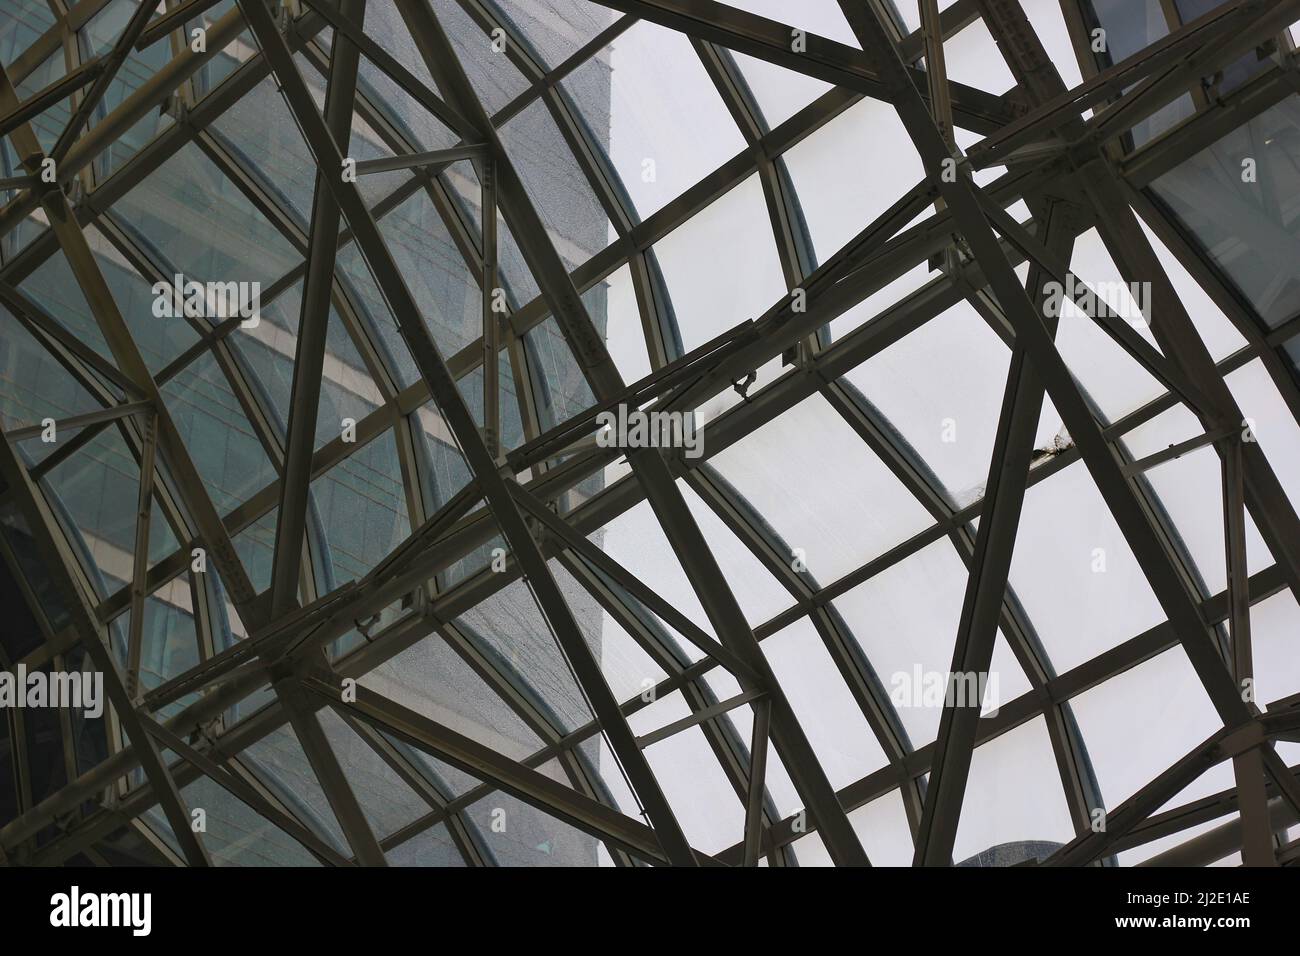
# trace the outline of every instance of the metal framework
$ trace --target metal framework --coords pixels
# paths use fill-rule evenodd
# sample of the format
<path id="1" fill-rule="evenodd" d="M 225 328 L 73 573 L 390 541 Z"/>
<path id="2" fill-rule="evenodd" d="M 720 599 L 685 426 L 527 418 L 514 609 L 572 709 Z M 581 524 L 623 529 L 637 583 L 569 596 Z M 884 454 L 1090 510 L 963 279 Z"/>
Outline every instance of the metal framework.
<path id="1" fill-rule="evenodd" d="M 558 16 L 554 2 L 474 0 L 49 1 L 49 25 L 0 64 L 0 132 L 18 165 L 0 185 L 0 301 L 12 331 L 35 343 L 86 396 L 87 408 L 58 416 L 50 449 L 37 394 L 5 406 L 0 551 L 42 634 L 33 647 L 0 650 L 0 669 L 75 668 L 84 659 L 104 675 L 111 706 L 95 760 L 78 753 L 71 716 L 62 713 L 61 783 L 39 791 L 32 779 L 34 739 L 20 710 L 3 711 L 17 813 L 0 824 L 0 861 L 101 862 L 123 852 L 185 866 L 223 861 L 190 811 L 218 789 L 308 859 L 329 865 L 387 865 L 439 832 L 464 865 L 500 863 L 482 813 L 505 796 L 601 844 L 614 865 L 792 865 L 821 851 L 836 865 L 866 865 L 878 839 L 865 806 L 896 793 L 915 865 L 952 865 L 981 747 L 1042 723 L 1069 827 L 1040 865 L 1104 865 L 1163 840 L 1150 862 L 1292 865 L 1300 856 L 1286 829 L 1300 819 L 1300 783 L 1282 755 L 1300 736 L 1300 694 L 1256 703 L 1252 610 L 1269 599 L 1300 601 L 1300 530 L 1295 491 L 1248 426 L 1255 414 L 1229 386 L 1233 372 L 1258 363 L 1292 423 L 1300 422 L 1300 315 L 1269 323 L 1151 185 L 1191 157 L 1300 91 L 1288 25 L 1300 20 L 1300 0 L 1232 0 L 1188 21 L 1170 1 L 1166 34 L 1116 62 L 1098 46 L 1091 2 L 837 0 L 847 33 L 838 40 L 716 0 L 566 0 L 563 11 L 603 10 L 595 26 L 542 49 L 528 17 Z M 187 343 L 151 362 L 117 276 L 169 286 L 180 239 L 148 232 L 120 212 L 134 189 L 160 179 L 180 156 L 199 156 L 290 258 L 260 294 L 288 328 L 290 377 L 276 402 L 240 347 L 241 317 L 181 316 Z M 925 511 L 929 525 L 827 580 L 816 578 L 718 463 L 722 455 L 815 398 Z M 644 217 L 570 84 L 602 51 L 645 24 L 684 37 L 745 147 Z M 1010 581 L 1032 490 L 1080 462 L 1158 603 L 1161 622 L 1060 671 Z M 981 494 L 961 503 L 848 373 L 959 305 L 971 307 L 1010 352 L 1001 406 Z M 982 717 L 980 699 L 946 698 L 933 741 L 917 746 L 864 643 L 836 602 L 946 540 L 967 574 L 946 675 L 990 672 L 1001 634 L 1029 689 Z M 687 350 L 657 245 L 750 178 L 759 184 L 786 295 L 703 344 Z M 1217 732 L 1108 807 L 1074 709 L 1079 697 L 1168 651 L 1184 655 L 1213 709 Z M 870 99 L 899 121 L 924 170 L 921 181 L 875 184 L 894 203 L 819 260 L 786 154 Z M 1160 394 L 1112 420 L 1076 377 L 1045 301 L 1070 280 L 1077 246 L 1093 230 L 1124 281 L 1149 284 L 1147 337 L 1104 304 L 1091 319 L 1117 358 L 1149 374 Z M 349 582 L 336 585 L 313 487 L 387 442 L 393 447 L 408 535 Z M 134 482 L 133 529 L 121 581 L 105 582 L 57 480 L 111 438 Z M 224 385 L 274 477 L 233 501 L 215 486 L 210 452 L 188 438 L 176 402 L 206 362 Z M 527 173 L 539 160 L 508 141 L 510 121 L 538 108 L 609 227 L 610 242 L 582 255 L 551 224 Z M 857 721 L 834 735 L 868 734 L 884 765 L 845 781 L 815 711 L 766 643 L 800 624 Z M 1199 508 L 1222 532 L 1226 589 L 1213 594 L 1150 474 L 1159 466 L 1209 447 L 1219 459 L 1220 493 Z M 393 238 L 413 202 L 431 210 L 473 292 L 469 333 L 448 340 Z M 443 685 L 406 698 L 373 677 L 432 641 L 538 745 L 524 753 L 497 726 L 457 727 Z M 697 458 L 677 449 L 609 447 L 597 440 L 602 411 L 696 412 L 721 403 Z M 602 547 L 602 529 L 631 514 L 647 515 L 702 618 Z M 299 196 L 232 133 L 240 109 L 275 110 L 311 165 Z M 950 78 L 953 45 L 979 30 L 991 35 L 1015 85 L 1000 95 Z M 328 371 L 341 338 L 359 363 L 366 409 L 322 438 Z M 772 123 L 746 62 L 826 89 Z M 630 694 L 605 667 L 601 626 L 623 635 L 658 676 Z M 62 264 L 94 324 L 83 330 L 32 288 L 51 264 Z M 766 579 L 782 610 L 759 619 L 744 605 L 725 536 Z M 650 372 L 630 382 L 605 341 L 615 320 L 639 328 Z M 1083 82 L 1069 86 L 1027 13 L 1061 18 Z M 1212 354 L 1189 283 L 1220 310 L 1245 344 Z M 1200 430 L 1144 456 L 1134 436 L 1174 409 Z M 591 293 L 626 268 L 634 315 L 602 315 Z M 192 661 L 145 681 L 148 646 L 192 640 Z M 431 492 L 430 434 L 466 471 L 461 483 Z M 691 807 L 693 775 L 725 779 L 735 806 Z M 1235 786 L 1191 801 L 1177 795 L 1226 761 Z M 1186 116 L 1144 143 L 1131 130 L 1185 98 Z M 709 769 L 682 766 L 653 749 L 689 735 Z M 1046 453 L 1034 443 L 1048 401 L 1070 437 Z M 1278 243 L 1296 242 L 1272 206 L 1295 205 L 1262 181 L 1258 217 L 1278 219 Z M 267 754 L 292 747 L 314 806 Z M 541 674 L 521 618 L 533 620 L 560 678 Z M 274 544 L 262 584 L 250 571 L 247 544 L 256 535 Z M 830 518 L 874 502 L 805 498 L 802 507 Z M 701 846 L 700 815 L 723 815 L 729 839 Z M 1219 82 L 1242 56 L 1259 60 L 1248 80 L 1224 93 Z M 543 335 L 571 370 L 566 406 Z M 834 337 L 830 325 L 866 302 L 871 314 Z M 1270 561 L 1252 573 L 1246 550 L 1256 530 Z M 185 609 L 189 631 L 159 615 L 160 602 Z M 508 71 L 507 95 L 483 80 L 484 71 Z M 412 801 L 396 821 L 383 787 Z M 505 601 L 518 619 L 475 617 Z M 569 685 L 576 716 L 548 694 Z M 352 157 L 363 132 L 374 153 Z"/>

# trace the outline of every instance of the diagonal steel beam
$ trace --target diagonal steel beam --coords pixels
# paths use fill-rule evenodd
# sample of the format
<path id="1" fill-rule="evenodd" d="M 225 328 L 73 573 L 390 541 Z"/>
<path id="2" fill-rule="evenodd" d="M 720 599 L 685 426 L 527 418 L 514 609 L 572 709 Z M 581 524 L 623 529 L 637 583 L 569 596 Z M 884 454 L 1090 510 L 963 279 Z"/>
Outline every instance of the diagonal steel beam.
<path id="1" fill-rule="evenodd" d="M 303 679 L 304 687 L 343 714 L 367 723 L 456 768 L 494 784 L 531 805 L 601 839 L 607 840 L 642 858 L 661 863 L 671 862 L 661 847 L 655 830 L 538 772 L 505 757 L 490 748 L 378 694 L 360 683 L 356 687 L 356 701 L 341 702 L 337 687 L 324 675 L 314 674 Z"/>
<path id="2" fill-rule="evenodd" d="M 986 481 L 985 508 L 981 518 L 958 627 L 949 680 L 955 684 L 959 674 L 985 674 L 990 667 L 1034 449 L 1034 439 L 1046 391 L 1021 343 L 1017 340 L 1009 365 L 1000 417 Z M 950 863 L 983 702 L 968 699 L 968 695 L 950 694 L 945 698 L 922 815 L 915 839 L 915 863 L 923 865 L 946 865 Z M 1054 253 L 1069 259 L 1075 233 L 1067 207 L 1051 201 L 1047 215 L 1046 242 Z M 1025 288 L 1040 305 L 1046 300 L 1049 275 L 1039 266 L 1032 267 Z M 1054 337 L 1056 321 L 1049 319 L 1048 332 Z"/>
<path id="3" fill-rule="evenodd" d="M 336 255 L 341 218 L 338 205 L 322 178 L 338 174 L 331 170 L 317 170 L 297 338 L 287 426 L 287 445 L 278 506 L 269 613 L 276 618 L 296 604 L 302 561 L 311 472 L 328 331 L 331 297 L 335 281 Z M 335 36 L 325 97 L 325 123 L 336 142 L 347 142 L 350 136 L 359 61 L 359 51 L 346 35 Z M 359 19 L 365 16 L 365 0 L 342 0 L 342 11 Z"/>
<path id="4" fill-rule="evenodd" d="M 799 23 L 786 25 L 713 0 L 596 0 L 602 5 L 713 43 L 771 62 L 781 67 L 881 99 L 886 98 L 888 87 L 882 76 L 880 65 L 871 55 L 842 43 L 803 30 L 803 48 L 796 50 L 792 28 L 799 29 Z M 963 127 L 985 134 L 993 132 L 1013 118 L 1013 112 L 999 97 L 961 83 L 950 83 L 954 119 Z M 924 86 L 925 72 L 908 66 L 908 71 Z"/>
<path id="5" fill-rule="evenodd" d="M 370 867 L 384 867 L 388 865 L 364 811 L 322 727 L 316 708 L 309 706 L 302 683 L 292 674 L 287 674 L 273 682 L 272 687 L 288 715 L 292 728 L 358 863 Z"/>

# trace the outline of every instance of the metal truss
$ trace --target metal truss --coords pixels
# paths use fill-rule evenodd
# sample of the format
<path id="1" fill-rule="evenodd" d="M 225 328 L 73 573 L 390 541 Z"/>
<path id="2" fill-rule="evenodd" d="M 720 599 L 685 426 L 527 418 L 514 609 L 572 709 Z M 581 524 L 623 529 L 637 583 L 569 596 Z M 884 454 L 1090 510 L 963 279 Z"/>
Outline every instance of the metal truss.
<path id="1" fill-rule="evenodd" d="M 902 795 L 917 865 L 951 865 L 975 748 L 1042 716 L 1075 834 L 1046 865 L 1113 864 L 1116 854 L 1237 814 L 1156 857 L 1156 862 L 1209 863 L 1239 849 L 1247 865 L 1291 865 L 1300 851 L 1275 837 L 1300 818 L 1300 784 L 1274 744 L 1297 739 L 1295 697 L 1260 708 L 1240 692 L 1252 679 L 1251 606 L 1283 591 L 1300 600 L 1300 520 L 1224 379 L 1256 360 L 1300 422 L 1300 382 L 1283 348 L 1300 321 L 1270 329 L 1146 187 L 1191 154 L 1300 89 L 1285 27 L 1300 18 L 1300 1 L 1231 0 L 1118 63 L 1100 65 L 1089 49 L 1090 20 L 1078 0 L 1059 0 L 1084 80 L 1068 90 L 1018 0 L 919 0 L 914 33 L 887 0 L 838 0 L 857 46 L 808 33 L 793 50 L 790 26 L 711 0 L 596 0 L 612 21 L 558 62 L 549 62 L 494 0 L 399 0 L 395 8 L 418 58 L 403 63 L 363 0 L 238 1 L 215 16 L 211 0 L 141 4 L 106 51 L 92 55 L 77 35 L 106 1 L 52 2 L 53 25 L 0 69 L 0 131 L 21 163 L 0 209 L 0 305 L 100 407 L 55 423 L 66 438 L 39 460 L 21 450 L 42 428 L 28 421 L 5 431 L 0 499 L 5 565 L 27 590 L 45 641 L 5 667 L 63 666 L 83 652 L 105 676 L 112 706 L 107 755 L 87 769 L 65 753 L 66 784 L 38 801 L 23 770 L 27 746 L 19 711 L 10 716 L 20 813 L 0 827 L 0 858 L 42 864 L 97 858 L 125 827 L 171 864 L 212 863 L 182 791 L 212 782 L 324 865 L 380 865 L 439 825 L 468 866 L 494 863 L 467 812 L 489 794 L 504 793 L 601 842 L 616 865 L 791 865 L 793 843 L 815 832 L 836 865 L 867 865 L 869 839 L 850 814 L 895 789 Z M 170 255 L 114 214 L 114 205 L 190 146 L 200 151 L 301 260 L 263 291 L 262 310 L 298 300 L 287 421 L 282 426 L 233 342 L 240 322 L 187 319 L 197 340 L 157 370 L 148 366 L 103 272 L 110 256 L 148 283 L 171 280 Z M 790 548 L 711 460 L 811 396 L 820 396 L 929 514 L 930 526 L 830 582 L 790 564 Z M 641 20 L 683 34 L 744 139 L 744 149 L 644 219 L 561 82 Z M 1081 461 L 1142 568 L 1166 621 L 1059 674 L 1008 580 L 1027 490 Z M 844 374 L 963 301 L 1011 348 L 1001 413 L 982 497 L 958 508 L 933 473 Z M 968 569 L 950 671 L 987 672 L 1001 632 L 1031 687 L 984 718 L 977 700 L 945 704 L 935 741 L 917 747 L 834 600 L 945 538 Z M 1070 700 L 1176 645 L 1185 651 L 1223 728 L 1117 807 L 1104 807 Z M 682 348 L 655 244 L 751 175 L 760 183 L 787 294 L 765 311 L 690 351 Z M 883 185 L 898 201 L 819 262 L 782 154 L 867 97 L 892 106 L 925 167 L 921 182 Z M 1077 238 L 1093 228 L 1125 279 L 1152 283 L 1151 345 L 1106 309 L 1093 321 L 1166 392 L 1123 418 L 1108 422 L 1069 371 L 1042 307 L 1050 283 L 1066 281 Z M 386 435 L 394 437 L 411 534 L 366 574 L 337 588 L 323 571 L 311 483 Z M 138 467 L 138 504 L 128 582 L 101 595 L 47 480 L 53 471 L 112 433 Z M 806 618 L 888 762 L 837 789 L 762 645 Z M 529 756 L 511 756 L 373 688 L 364 677 L 423 640 L 442 641 L 542 744 Z M 276 477 L 233 507 L 221 508 L 176 423 L 165 389 L 203 356 L 217 363 Z M 545 109 L 613 230 L 613 241 L 570 269 L 499 131 L 535 103 Z M 450 352 L 438 343 L 384 230 L 413 196 L 437 213 L 481 302 L 474 340 Z M 1227 590 L 1209 595 L 1144 472 L 1204 445 L 1221 460 L 1222 499 L 1205 505 L 1224 525 Z M 647 748 L 697 728 L 736 798 L 737 841 L 723 849 L 694 847 Z M 600 480 L 625 452 L 595 442 L 597 414 L 620 407 L 693 411 L 775 359 L 783 373 L 711 420 L 701 458 L 651 448 L 627 453 L 623 478 Z M 496 652 L 462 617 L 510 590 L 532 604 L 579 691 L 588 717 L 568 726 L 520 666 Z M 315 166 L 305 213 L 217 125 L 270 77 Z M 599 547 L 599 530 L 644 503 L 707 619 L 695 620 Z M 335 315 L 378 395 L 349 438 L 317 439 L 331 318 Z M 583 294 L 627 266 L 652 371 L 631 383 L 618 370 Z M 147 601 L 177 587 L 192 609 L 198 662 L 149 688 L 140 679 Z M 623 699 L 609 681 L 572 605 L 574 585 L 666 675 L 649 692 Z M 338 755 L 340 725 L 425 808 L 398 828 L 381 833 Z M 721 523 L 788 593 L 787 609 L 758 624 L 748 620 L 700 519 Z M 1230 320 L 1247 344 L 1216 363 L 1143 227 L 1144 222 Z M 998 96 L 947 77 L 943 44 L 977 23 L 992 35 L 1017 85 Z M 831 88 L 775 127 L 768 126 L 735 53 L 823 81 Z M 560 332 L 592 401 L 562 421 L 547 416 L 544 374 L 527 342 L 548 323 Z M 57 257 L 66 262 L 108 352 L 82 340 L 22 290 L 24 282 Z M 342 836 L 336 839 L 254 756 L 257 746 L 284 732 L 294 736 Z M 463 62 L 467 46 L 496 35 L 524 90 L 490 110 Z M 422 415 L 430 416 L 470 472 L 463 488 L 431 497 L 424 489 Z M 1205 434 L 1140 461 L 1124 445 L 1133 430 L 1176 406 L 1190 410 Z M 828 323 L 927 262 L 933 278 L 832 342 Z M 430 150 L 360 77 L 368 70 L 447 131 L 455 144 Z M 1274 61 L 1239 90 L 1208 98 L 1200 81 L 1258 47 Z M 1198 109 L 1163 136 L 1135 149 L 1127 131 L 1190 91 Z M 261 524 L 274 532 L 269 587 L 256 588 L 235 543 Z M 165 63 L 109 107 L 105 100 L 132 52 L 164 49 Z M 1211 766 L 1231 760 L 1236 787 L 1178 807 L 1167 804 Z M 172 121 L 110 170 L 103 154 L 147 116 L 163 111 Z M 1044 460 L 1032 445 L 1047 399 L 1064 419 L 1072 444 Z M 634 720 L 653 701 L 679 692 L 688 714 L 639 735 Z M 355 128 L 364 124 L 389 152 L 340 177 Z M 501 295 L 507 234 L 539 293 Z M 383 337 L 347 257 L 359 255 L 396 329 Z M 1248 516 L 1276 562 L 1251 576 L 1245 563 Z M 770 790 L 778 760 L 803 807 L 782 812 Z M 62 103 L 71 105 L 48 152 L 32 124 Z M 503 389 L 513 389 L 524 438 L 507 445 Z M 475 779 L 458 792 L 429 770 L 429 758 Z M 27 540 L 58 602 L 37 600 Z M 151 561 L 151 533 L 161 521 L 177 546 Z M 27 80 L 60 55 L 60 78 L 32 91 Z M 225 49 L 235 65 L 209 90 L 203 78 Z M 404 171 L 381 196 L 361 189 L 368 176 Z M 454 569 L 498 543 L 505 561 Z M 451 5 L 476 33 L 452 42 Z M 222 639 L 228 603 L 243 630 L 239 641 Z M 472 169 L 472 203 L 451 176 Z M 394 347 L 413 362 L 409 380 L 394 367 Z M 192 563 L 201 547 L 221 585 Z M 1033 217 L 1020 223 L 1007 210 L 1022 199 Z M 740 690 L 719 700 L 716 680 Z M 956 131 L 979 139 L 961 152 Z"/>

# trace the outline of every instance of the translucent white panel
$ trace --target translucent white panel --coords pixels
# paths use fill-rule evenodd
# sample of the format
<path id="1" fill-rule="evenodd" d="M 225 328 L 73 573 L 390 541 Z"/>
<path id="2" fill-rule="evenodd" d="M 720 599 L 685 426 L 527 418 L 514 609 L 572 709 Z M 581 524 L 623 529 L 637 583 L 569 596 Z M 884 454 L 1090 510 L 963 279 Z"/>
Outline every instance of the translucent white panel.
<path id="1" fill-rule="evenodd" d="M 839 789 L 886 764 L 887 758 L 811 622 L 803 618 L 762 642 L 761 647 L 832 785 Z"/>
<path id="2" fill-rule="evenodd" d="M 1054 0 L 1025 0 L 1021 5 L 1035 32 L 1042 43 L 1053 65 L 1060 74 L 1066 89 L 1073 88 L 1083 82 L 1075 53 L 1059 3 Z"/>
<path id="3" fill-rule="evenodd" d="M 795 600 L 786 589 L 763 565 L 748 547 L 727 526 L 684 480 L 679 480 L 677 484 L 725 578 L 751 626 L 760 624 L 793 604 Z"/>
<path id="4" fill-rule="evenodd" d="M 1107 808 L 1113 809 L 1223 726 L 1181 646 L 1173 648 L 1071 699 L 1071 704 Z"/>
<path id="5" fill-rule="evenodd" d="M 606 315 L 606 346 L 625 381 L 631 383 L 648 375 L 651 370 L 630 267 L 625 265 L 582 295 L 592 316 Z"/>
<path id="6" fill-rule="evenodd" d="M 784 153 L 819 262 L 829 258 L 923 178 L 925 170 L 891 104 L 867 97 Z"/>
<path id="7" fill-rule="evenodd" d="M 1057 672 L 1064 672 L 1166 619 L 1134 557 L 1083 464 L 1076 462 L 1027 490 L 1011 567 L 1010 581 L 1034 625 Z"/>
<path id="8" fill-rule="evenodd" d="M 1227 376 L 1226 381 L 1254 434 L 1294 507 L 1300 509 L 1300 427 L 1277 391 L 1262 362 L 1256 360 Z"/>
<path id="9" fill-rule="evenodd" d="M 1073 838 L 1074 833 L 1045 719 L 1039 716 L 977 747 L 973 753 L 953 853 L 954 862 L 960 862 L 1002 844 L 1025 842 L 1063 844 Z M 1024 847 L 1020 852 L 1038 857 L 1046 856 L 1051 847 Z"/>
<path id="10" fill-rule="evenodd" d="M 947 684 L 967 581 L 967 569 L 946 537 L 882 572 L 835 600 L 834 606 L 844 618 L 893 703 L 914 747 L 919 747 L 935 739 L 944 703 L 943 689 Z M 985 680 L 983 698 L 995 707 L 1028 688 L 1027 681 L 1009 650 L 996 664 L 1009 669 L 1003 689 L 1003 676 L 992 664 Z"/>
<path id="11" fill-rule="evenodd" d="M 929 515 L 821 396 L 814 395 L 711 459 L 714 465 L 770 523 L 789 549 L 801 549 L 806 567 L 824 584 L 841 576 L 931 524 Z"/>
<path id="12" fill-rule="evenodd" d="M 801 0 L 797 3 L 792 3 L 788 0 L 720 0 L 727 5 L 855 47 L 859 45 L 836 0 Z"/>
<path id="13" fill-rule="evenodd" d="M 1223 522 L 1216 519 L 1215 507 L 1222 511 L 1221 459 L 1213 447 L 1205 447 L 1148 471 L 1146 475 L 1203 578 L 1209 595 L 1216 594 L 1227 587 Z M 1273 564 L 1272 556 L 1260 536 L 1251 515 L 1246 514 L 1247 567 L 1250 574 L 1259 571 Z"/>
<path id="14" fill-rule="evenodd" d="M 848 816 L 873 866 L 909 866 L 912 860 L 914 847 L 901 791 L 895 790 L 850 812 Z"/>
<path id="15" fill-rule="evenodd" d="M 833 867 L 834 863 L 818 832 L 813 832 L 799 839 L 792 844 L 793 851 L 800 867 Z"/>
<path id="16" fill-rule="evenodd" d="M 655 686 L 667 677 L 666 673 L 632 637 L 604 609 L 600 607 L 598 628 L 599 644 L 598 660 L 603 674 L 616 698 L 621 702 L 629 700 Z"/>
<path id="17" fill-rule="evenodd" d="M 1165 450 L 1170 446 L 1202 435 L 1205 431 L 1196 417 L 1185 405 L 1177 404 L 1123 435 L 1124 445 L 1134 459 L 1141 459 Z"/>
<path id="18" fill-rule="evenodd" d="M 756 173 L 721 197 L 655 245 L 654 250 L 665 277 L 684 351 L 688 352 L 747 319 L 756 319 L 787 292 L 760 182 Z"/>
<path id="19" fill-rule="evenodd" d="M 1010 352 L 973 308 L 963 302 L 934 318 L 845 376 L 882 412 L 941 481 L 951 500 L 960 508 L 982 497 L 999 419 Z"/>
<path id="20" fill-rule="evenodd" d="M 693 726 L 649 746 L 644 753 L 691 845 L 705 853 L 715 853 L 743 839 L 744 829 L 744 809 L 735 790 L 721 768 L 701 728 Z M 656 703 L 653 708 L 657 713 L 647 725 L 645 712 L 631 716 L 629 723 L 637 735 L 690 715 L 690 710 L 679 693 Z"/>
<path id="21" fill-rule="evenodd" d="M 688 39 L 679 33 L 642 20 L 620 35 L 610 46 L 561 82 L 606 151 L 642 219 L 650 215 L 744 148 L 744 141 Z M 592 97 L 590 90 L 607 89 L 606 98 Z"/>
<path id="22" fill-rule="evenodd" d="M 918 0 L 895 0 L 894 7 L 900 15 L 907 31 L 914 32 L 920 28 L 920 18 Z M 940 13 L 956 0 L 939 0 L 937 7 Z"/>
<path id="23" fill-rule="evenodd" d="M 832 88 L 830 84 L 798 72 L 778 66 L 767 61 L 733 51 L 732 55 L 744 79 L 760 108 L 761 114 L 769 129 L 776 127 Z"/>
<path id="24" fill-rule="evenodd" d="M 1068 303 L 1064 303 L 1056 337 L 1057 347 L 1072 374 L 1099 408 L 1107 421 L 1115 421 L 1164 393 L 1166 389 L 1117 343 L 1092 319 L 1084 315 Z"/>
<path id="25" fill-rule="evenodd" d="M 650 587 L 701 628 L 711 633 L 710 623 L 649 504 L 642 502 L 613 520 L 602 529 L 588 537 L 614 560 Z M 683 643 L 683 650 L 694 660 L 702 656 L 693 646 Z"/>
<path id="26" fill-rule="evenodd" d="M 978 18 L 967 27 L 944 42 L 944 56 L 947 79 L 996 94 L 1004 93 L 1016 85 L 1015 79 L 1006 65 L 996 43 L 982 19 Z"/>
<path id="27" fill-rule="evenodd" d="M 1300 609 L 1289 590 L 1284 590 L 1251 607 L 1251 636 L 1256 692 L 1256 702 L 1262 706 L 1300 691 Z"/>

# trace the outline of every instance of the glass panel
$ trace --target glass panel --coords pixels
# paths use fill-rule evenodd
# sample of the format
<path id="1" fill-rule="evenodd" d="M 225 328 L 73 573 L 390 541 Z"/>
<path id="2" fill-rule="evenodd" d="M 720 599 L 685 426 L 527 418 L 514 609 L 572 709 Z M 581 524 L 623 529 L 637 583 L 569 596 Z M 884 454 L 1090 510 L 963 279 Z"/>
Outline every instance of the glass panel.
<path id="1" fill-rule="evenodd" d="M 392 552 L 410 532 L 401 472 L 394 435 L 390 430 L 352 453 L 348 458 L 311 483 L 312 493 L 327 540 L 332 572 L 330 586 L 335 587 L 364 576 L 383 558 Z"/>
<path id="2" fill-rule="evenodd" d="M 616 12 L 584 0 L 496 0 L 495 6 L 501 9 L 510 23 L 522 34 L 544 65 L 554 67 L 565 61 L 598 33 L 610 25 L 616 17 Z"/>
<path id="3" fill-rule="evenodd" d="M 1027 489 L 1011 567 L 1010 582 L 1037 630 L 1057 672 L 1064 672 L 1166 619 L 1139 565 L 1082 463 L 1075 463 Z"/>
<path id="4" fill-rule="evenodd" d="M 848 373 L 846 378 L 882 414 L 941 481 L 951 503 L 961 508 L 982 497 L 1001 410 L 1010 351 L 979 315 L 965 302 L 961 302 Z"/>
<path id="5" fill-rule="evenodd" d="M 358 680 L 363 686 L 514 759 L 523 759 L 544 744 L 507 705 L 449 645 L 440 635 L 434 635 L 420 641 Z"/>
<path id="6" fill-rule="evenodd" d="M 655 245 L 654 251 L 665 276 L 683 352 L 688 352 L 747 319 L 756 319 L 786 293 L 760 180 L 754 174 Z"/>
<path id="7" fill-rule="evenodd" d="M 1223 726 L 1181 647 L 1175 647 L 1071 699 L 1071 704 L 1107 808 L 1113 809 Z"/>
<path id="8" fill-rule="evenodd" d="M 571 271 L 617 237 L 591 185 L 576 160 L 547 106 L 540 99 L 511 119 L 499 132 L 512 162 L 566 267 Z"/>
<path id="9" fill-rule="evenodd" d="M 646 218 L 744 148 L 744 141 L 690 44 L 683 35 L 642 20 L 620 35 L 614 42 L 561 82 L 608 157 L 641 218 Z"/>
<path id="10" fill-rule="evenodd" d="M 831 89 L 831 85 L 820 80 L 732 50 L 731 55 L 755 100 L 769 129 L 775 128 Z"/>
<path id="11" fill-rule="evenodd" d="M 814 395 L 715 456 L 712 464 L 768 520 L 787 548 L 801 549 L 807 569 L 825 585 L 931 524 L 929 515 L 821 396 Z M 840 507 L 824 508 L 822 502 L 837 502 Z"/>
<path id="12" fill-rule="evenodd" d="M 806 618 L 802 619 L 762 642 L 761 647 L 833 787 L 841 788 L 886 764 L 888 759 L 822 643 L 812 623 Z"/>
<path id="13" fill-rule="evenodd" d="M 841 614 L 895 708 L 913 744 L 917 748 L 936 739 L 967 582 L 966 569 L 950 542 L 943 538 L 837 598 L 833 605 Z M 977 675 L 972 689 L 979 693 L 986 713 L 1028 690 L 1028 682 L 999 632 L 995 656 L 986 675 Z"/>
<path id="14" fill-rule="evenodd" d="M 1192 234 L 1211 259 L 1238 288 L 1269 327 L 1277 327 L 1300 311 L 1300 284 L 1295 271 L 1300 255 L 1300 171 L 1300 97 L 1292 96 L 1255 117 L 1152 182 L 1151 189 Z"/>
<path id="15" fill-rule="evenodd" d="M 922 164 L 892 105 L 868 96 L 783 154 L 819 261 L 827 260 L 925 176 Z M 845 156 L 853 156 L 853 162 L 845 162 Z"/>
<path id="16" fill-rule="evenodd" d="M 203 353 L 162 388 L 168 410 L 213 502 L 221 513 L 230 511 L 258 490 L 276 480 L 276 472 L 234 394 L 222 370 L 210 353 Z"/>
<path id="17" fill-rule="evenodd" d="M 706 853 L 715 853 L 743 839 L 745 812 L 739 797 L 724 773 L 701 728 L 693 726 L 644 748 L 645 757 L 655 773 L 679 823 L 693 847 Z M 631 716 L 629 722 L 634 733 L 639 735 L 689 715 L 690 709 L 679 693 L 658 700 L 650 707 Z"/>
<path id="18" fill-rule="evenodd" d="M 959 866 L 1007 866 L 1047 856 L 1075 837 L 1044 718 L 1038 717 L 974 749 L 953 855 Z"/>
<path id="19" fill-rule="evenodd" d="M 390 866 L 427 867 L 464 867 L 466 864 L 449 833 L 446 824 L 441 823 L 419 834 L 387 852 L 386 856 Z"/>

